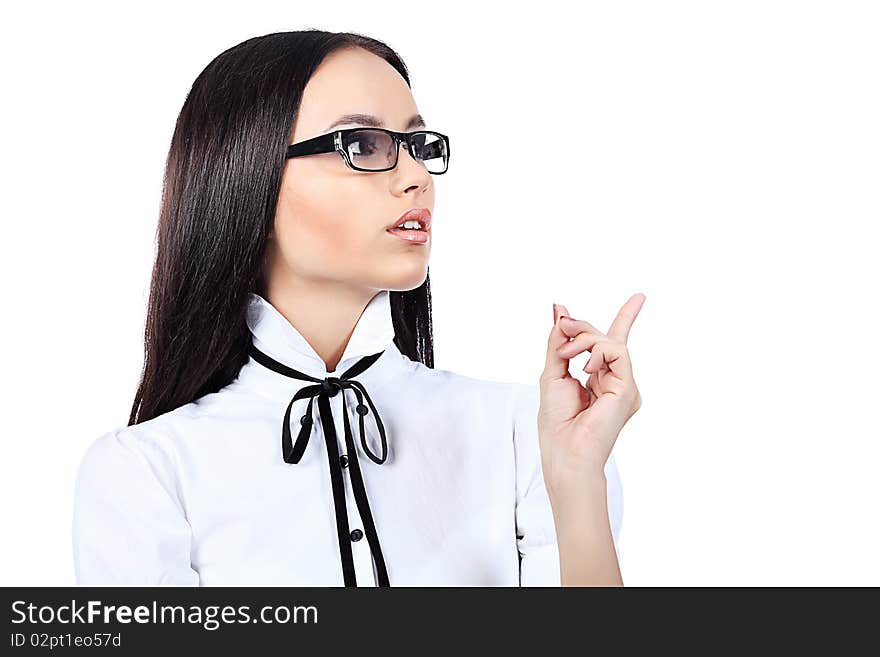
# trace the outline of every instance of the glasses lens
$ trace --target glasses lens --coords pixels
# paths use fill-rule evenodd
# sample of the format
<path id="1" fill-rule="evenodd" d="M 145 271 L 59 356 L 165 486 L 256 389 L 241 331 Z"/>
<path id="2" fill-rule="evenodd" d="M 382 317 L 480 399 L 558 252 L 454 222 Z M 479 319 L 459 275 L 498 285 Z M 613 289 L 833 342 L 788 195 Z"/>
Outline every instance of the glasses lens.
<path id="1" fill-rule="evenodd" d="M 362 170 L 387 170 L 395 166 L 397 153 L 396 145 L 393 137 L 384 131 L 371 129 L 362 129 L 348 133 L 344 140 L 344 147 L 351 163 Z M 448 163 L 448 144 L 444 138 L 435 133 L 419 131 L 412 134 L 413 157 L 423 162 L 429 173 L 445 173 Z"/>
<path id="2" fill-rule="evenodd" d="M 448 146 L 446 142 L 442 137 L 435 133 L 429 132 L 417 132 L 412 135 L 413 155 L 416 159 L 423 161 L 428 171 L 432 173 L 444 173 L 448 165 Z"/>
<path id="3" fill-rule="evenodd" d="M 394 139 L 388 134 L 378 130 L 365 129 L 355 131 L 347 135 L 344 145 L 350 161 L 356 166 L 368 170 L 378 170 L 387 169 L 395 163 L 395 146 Z"/>

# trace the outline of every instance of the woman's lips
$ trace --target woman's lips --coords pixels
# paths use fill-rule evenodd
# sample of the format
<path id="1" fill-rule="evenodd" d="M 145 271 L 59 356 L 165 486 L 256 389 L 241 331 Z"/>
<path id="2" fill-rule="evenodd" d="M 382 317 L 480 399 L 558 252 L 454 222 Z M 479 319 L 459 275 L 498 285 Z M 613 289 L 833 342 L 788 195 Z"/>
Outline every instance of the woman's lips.
<path id="1" fill-rule="evenodd" d="M 429 238 L 429 235 L 428 231 L 417 229 L 407 229 L 394 228 L 390 229 L 387 229 L 387 232 L 403 240 L 418 244 L 423 244 L 427 242 Z"/>
<path id="2" fill-rule="evenodd" d="M 415 244 L 426 244 L 429 240 L 429 234 L 432 222 L 431 211 L 427 208 L 420 208 L 411 208 L 403 213 L 396 222 L 386 229 L 391 234 L 405 241 Z M 417 221 L 421 227 L 417 229 L 410 229 L 398 227 L 408 221 Z"/>

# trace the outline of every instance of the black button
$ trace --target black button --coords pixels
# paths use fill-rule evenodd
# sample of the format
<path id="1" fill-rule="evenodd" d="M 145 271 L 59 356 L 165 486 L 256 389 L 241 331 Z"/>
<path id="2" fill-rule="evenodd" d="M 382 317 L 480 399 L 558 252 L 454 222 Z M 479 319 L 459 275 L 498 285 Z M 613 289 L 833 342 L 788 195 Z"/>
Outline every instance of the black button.
<path id="1" fill-rule="evenodd" d="M 351 532 L 350 536 L 352 541 L 359 541 L 363 537 L 363 533 L 360 529 L 356 529 Z"/>
<path id="2" fill-rule="evenodd" d="M 347 455 L 343 454 L 340 457 L 340 461 L 342 468 L 343 468 L 347 467 L 348 463 L 348 459 Z"/>

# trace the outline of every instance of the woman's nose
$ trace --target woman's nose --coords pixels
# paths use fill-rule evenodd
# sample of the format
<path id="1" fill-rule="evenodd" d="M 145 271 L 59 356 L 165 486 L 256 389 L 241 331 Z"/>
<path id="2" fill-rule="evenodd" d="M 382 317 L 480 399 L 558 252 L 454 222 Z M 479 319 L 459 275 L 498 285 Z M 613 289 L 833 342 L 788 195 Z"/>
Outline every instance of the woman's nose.
<path id="1" fill-rule="evenodd" d="M 427 170 L 424 166 L 419 160 L 414 157 L 410 151 L 409 146 L 405 141 L 401 141 L 398 147 L 398 159 L 396 168 L 400 168 L 403 159 L 399 151 L 402 146 L 406 155 L 412 163 L 416 164 L 420 172 L 424 170 L 427 175 Z"/>

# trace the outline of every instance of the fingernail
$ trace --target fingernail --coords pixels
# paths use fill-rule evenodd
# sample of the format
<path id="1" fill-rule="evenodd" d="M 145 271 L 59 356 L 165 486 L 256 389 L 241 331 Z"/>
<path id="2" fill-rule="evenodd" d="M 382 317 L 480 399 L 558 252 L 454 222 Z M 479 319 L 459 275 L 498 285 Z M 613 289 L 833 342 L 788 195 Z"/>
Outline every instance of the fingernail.
<path id="1" fill-rule="evenodd" d="M 554 325 L 555 325 L 558 319 L 558 304 L 554 303 L 553 304 L 553 321 Z"/>

